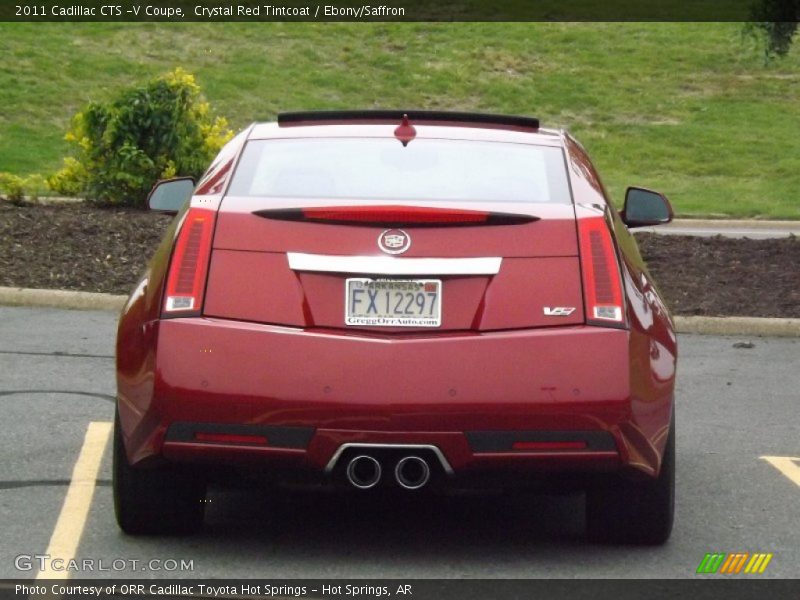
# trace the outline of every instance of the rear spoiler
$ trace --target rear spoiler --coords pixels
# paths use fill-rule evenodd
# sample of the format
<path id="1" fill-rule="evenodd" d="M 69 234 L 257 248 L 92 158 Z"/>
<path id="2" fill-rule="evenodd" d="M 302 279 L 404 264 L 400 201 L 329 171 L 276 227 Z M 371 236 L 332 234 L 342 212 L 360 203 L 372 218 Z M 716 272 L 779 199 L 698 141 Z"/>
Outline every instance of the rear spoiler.
<path id="1" fill-rule="evenodd" d="M 410 122 L 420 123 L 453 125 L 466 124 L 475 124 L 491 126 L 520 128 L 532 130 L 539 130 L 539 119 L 532 117 L 464 112 L 421 110 L 345 110 L 343 111 L 313 111 L 280 113 L 277 117 L 278 125 L 282 127 L 318 124 L 333 124 L 345 122 L 352 122 L 369 124 L 376 123 L 382 123 L 393 124 L 401 122 L 406 115 Z"/>

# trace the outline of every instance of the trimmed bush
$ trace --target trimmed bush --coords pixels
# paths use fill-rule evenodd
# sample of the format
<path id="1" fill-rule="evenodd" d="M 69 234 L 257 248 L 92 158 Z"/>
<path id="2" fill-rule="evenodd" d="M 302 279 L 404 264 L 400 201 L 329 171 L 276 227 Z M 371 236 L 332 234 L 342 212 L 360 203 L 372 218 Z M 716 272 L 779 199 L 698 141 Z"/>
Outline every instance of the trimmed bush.
<path id="1" fill-rule="evenodd" d="M 0 173 L 0 198 L 17 205 L 24 203 L 24 180 L 22 177 L 8 173 Z"/>
<path id="2" fill-rule="evenodd" d="M 36 202 L 39 198 L 47 189 L 47 184 L 44 178 L 38 174 L 32 174 L 24 177 L 9 173 L 4 172 L 0 172 L 0 199 L 21 207 L 28 201 Z"/>
<path id="3" fill-rule="evenodd" d="M 65 139 L 73 144 L 74 156 L 67 157 L 61 170 L 49 178 L 48 183 L 53 190 L 64 195 L 83 196 L 91 203 L 106 206 L 144 207 L 147 194 L 157 180 L 177 176 L 200 176 L 218 151 L 232 135 L 224 118 L 212 115 L 211 109 L 192 75 L 180 68 L 150 81 L 142 87 L 127 89 L 109 103 L 91 103 L 73 117 L 72 126 Z"/>

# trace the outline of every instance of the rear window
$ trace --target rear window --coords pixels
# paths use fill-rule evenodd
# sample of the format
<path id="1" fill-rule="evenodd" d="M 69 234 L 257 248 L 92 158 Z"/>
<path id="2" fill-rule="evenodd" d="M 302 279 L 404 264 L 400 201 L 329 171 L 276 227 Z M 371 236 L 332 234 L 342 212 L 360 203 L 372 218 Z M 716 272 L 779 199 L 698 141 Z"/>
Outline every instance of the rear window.
<path id="1" fill-rule="evenodd" d="M 397 139 L 357 138 L 254 140 L 246 145 L 229 189 L 229 195 L 265 197 L 370 200 L 420 200 L 427 201 L 571 203 L 563 155 L 560 148 L 507 143 L 417 138 L 404 148 Z"/>

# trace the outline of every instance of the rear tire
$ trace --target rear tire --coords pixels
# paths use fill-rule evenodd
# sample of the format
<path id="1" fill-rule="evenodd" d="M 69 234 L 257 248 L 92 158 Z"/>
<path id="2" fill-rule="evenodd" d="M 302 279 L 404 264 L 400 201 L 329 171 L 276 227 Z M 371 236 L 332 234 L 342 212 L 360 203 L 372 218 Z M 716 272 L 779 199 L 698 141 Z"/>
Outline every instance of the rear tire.
<path id="1" fill-rule="evenodd" d="M 202 527 L 204 512 L 205 482 L 193 473 L 172 468 L 148 469 L 138 469 L 130 466 L 127 459 L 117 413 L 115 419 L 113 457 L 113 490 L 115 513 L 118 524 L 125 533 L 132 535 L 173 533 L 184 534 L 195 532 Z"/>
<path id="2" fill-rule="evenodd" d="M 664 544 L 669 538 L 672 531 L 674 516 L 675 472 L 675 426 L 674 417 L 665 448 L 663 460 L 658 478 L 652 481 L 642 482 L 624 482 L 613 486 L 587 491 L 586 508 L 587 532 L 590 541 L 601 543 L 611 543 L 653 545 Z"/>

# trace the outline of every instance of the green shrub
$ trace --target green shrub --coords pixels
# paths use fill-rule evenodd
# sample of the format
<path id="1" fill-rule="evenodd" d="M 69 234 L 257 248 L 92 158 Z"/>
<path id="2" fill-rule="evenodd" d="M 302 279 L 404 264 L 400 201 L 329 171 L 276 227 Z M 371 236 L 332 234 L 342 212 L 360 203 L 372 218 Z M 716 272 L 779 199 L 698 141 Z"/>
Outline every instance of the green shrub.
<path id="1" fill-rule="evenodd" d="M 0 172 L 0 199 L 7 201 L 18 206 L 26 204 L 26 201 L 37 201 L 44 191 L 46 191 L 48 186 L 45 180 L 41 175 L 33 174 L 26 177 L 15 175 L 10 173 Z"/>
<path id="2" fill-rule="evenodd" d="M 73 144 L 74 156 L 67 157 L 61 170 L 49 178 L 48 183 L 56 192 L 66 195 L 83 195 L 88 201 L 100 205 L 118 205 L 143 207 L 149 190 L 157 180 L 177 176 L 200 176 L 216 153 L 232 135 L 224 118 L 213 116 L 209 105 L 192 75 L 180 68 L 151 81 L 142 87 L 127 89 L 108 104 L 91 103 L 75 115 L 66 139 Z"/>
<path id="3" fill-rule="evenodd" d="M 24 201 L 24 180 L 22 177 L 8 173 L 0 173 L 0 197 L 13 204 L 22 204 Z"/>
<path id="4" fill-rule="evenodd" d="M 62 195 L 69 196 L 79 196 L 84 192 L 85 182 L 87 179 L 87 173 L 82 163 L 72 156 L 64 158 L 62 169 L 49 177 L 47 181 L 51 189 Z"/>
<path id="5" fill-rule="evenodd" d="M 49 186 L 45 178 L 39 174 L 32 174 L 24 178 L 23 185 L 26 198 L 31 201 L 37 202 L 44 193 L 49 190 Z"/>

